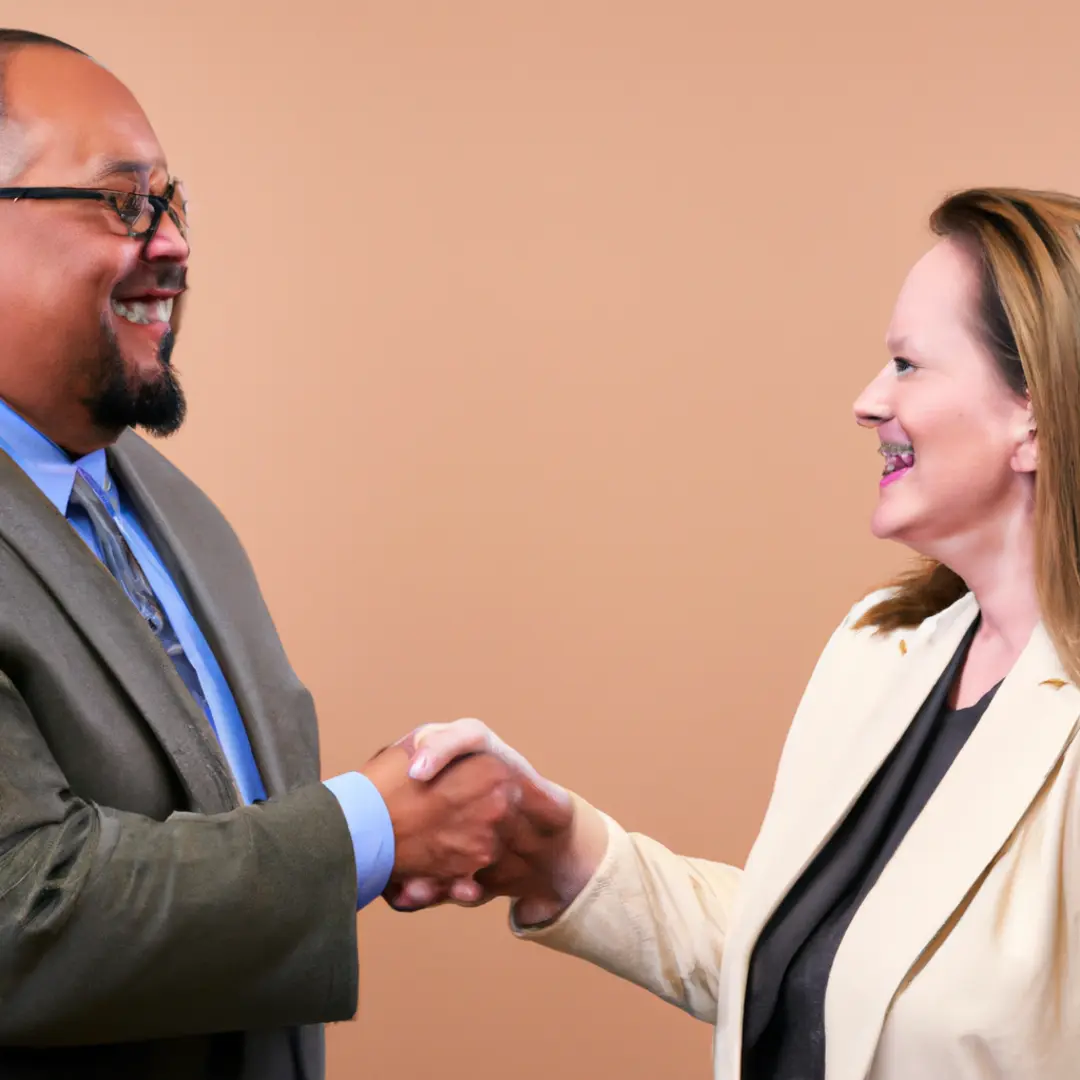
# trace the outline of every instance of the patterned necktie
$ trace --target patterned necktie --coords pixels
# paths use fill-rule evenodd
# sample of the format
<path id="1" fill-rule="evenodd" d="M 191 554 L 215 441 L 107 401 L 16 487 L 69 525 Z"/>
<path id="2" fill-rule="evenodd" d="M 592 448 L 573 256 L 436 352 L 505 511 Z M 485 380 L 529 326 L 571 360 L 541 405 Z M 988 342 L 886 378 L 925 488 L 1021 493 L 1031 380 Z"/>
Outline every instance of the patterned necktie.
<path id="1" fill-rule="evenodd" d="M 106 504 L 107 500 L 91 477 L 78 468 L 69 503 L 81 508 L 87 515 L 101 550 L 104 562 L 148 624 L 172 661 L 180 677 L 213 726 L 213 719 L 196 670 L 184 651 L 164 610 Z"/>

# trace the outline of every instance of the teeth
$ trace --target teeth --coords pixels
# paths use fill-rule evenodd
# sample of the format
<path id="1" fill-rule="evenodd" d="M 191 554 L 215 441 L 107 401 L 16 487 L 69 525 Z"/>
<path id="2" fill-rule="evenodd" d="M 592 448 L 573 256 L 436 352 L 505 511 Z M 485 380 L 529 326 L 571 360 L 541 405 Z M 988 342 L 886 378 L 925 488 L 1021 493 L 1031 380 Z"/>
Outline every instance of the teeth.
<path id="1" fill-rule="evenodd" d="M 878 451 L 885 459 L 884 475 L 888 475 L 893 472 L 913 466 L 915 459 L 914 449 L 910 443 L 894 443 L 886 442 L 881 444 Z"/>
<path id="2" fill-rule="evenodd" d="M 167 298 L 144 301 L 134 300 L 122 301 L 112 299 L 111 304 L 114 313 L 130 322 L 139 325 L 147 325 L 157 322 L 170 322 L 174 302 L 173 298 Z"/>
<path id="3" fill-rule="evenodd" d="M 880 446 L 878 452 L 884 456 L 913 455 L 913 446 L 909 443 L 897 443 L 883 442 Z"/>

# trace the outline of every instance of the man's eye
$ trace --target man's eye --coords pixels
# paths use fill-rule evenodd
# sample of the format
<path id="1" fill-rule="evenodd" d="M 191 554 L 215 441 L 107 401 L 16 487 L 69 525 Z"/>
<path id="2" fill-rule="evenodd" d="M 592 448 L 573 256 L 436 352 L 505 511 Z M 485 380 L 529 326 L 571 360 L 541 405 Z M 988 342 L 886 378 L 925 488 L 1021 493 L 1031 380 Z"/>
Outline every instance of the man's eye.
<path id="1" fill-rule="evenodd" d="M 130 225 L 135 223 L 139 218 L 142 212 L 143 197 L 136 193 L 111 193 L 110 198 L 111 204 L 124 222 Z"/>

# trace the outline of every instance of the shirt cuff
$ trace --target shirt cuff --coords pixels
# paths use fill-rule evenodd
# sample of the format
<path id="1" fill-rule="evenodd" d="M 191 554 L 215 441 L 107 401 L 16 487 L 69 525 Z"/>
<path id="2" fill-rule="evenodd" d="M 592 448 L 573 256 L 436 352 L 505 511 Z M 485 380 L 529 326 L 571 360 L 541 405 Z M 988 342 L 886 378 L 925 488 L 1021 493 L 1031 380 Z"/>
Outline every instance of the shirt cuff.
<path id="1" fill-rule="evenodd" d="M 364 774 L 349 772 L 323 782 L 337 799 L 345 816 L 353 844 L 356 866 L 358 891 L 357 910 L 361 910 L 383 893 L 388 883 L 394 865 L 395 845 L 392 821 L 383 799 L 374 784 Z"/>

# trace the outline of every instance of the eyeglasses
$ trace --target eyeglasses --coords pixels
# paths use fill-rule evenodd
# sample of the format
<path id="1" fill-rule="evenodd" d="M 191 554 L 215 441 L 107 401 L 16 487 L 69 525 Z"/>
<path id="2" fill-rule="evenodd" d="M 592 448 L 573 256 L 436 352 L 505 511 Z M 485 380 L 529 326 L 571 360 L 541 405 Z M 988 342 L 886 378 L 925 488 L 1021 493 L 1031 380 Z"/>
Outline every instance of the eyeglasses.
<path id="1" fill-rule="evenodd" d="M 0 187 L 0 199 L 18 201 L 22 199 L 41 200 L 89 200 L 103 203 L 113 211 L 124 225 L 130 238 L 142 240 L 144 247 L 151 241 L 159 226 L 163 214 L 167 214 L 186 241 L 188 237 L 187 205 L 181 181 L 172 180 L 162 195 L 101 189 L 92 189 L 72 187 Z"/>

